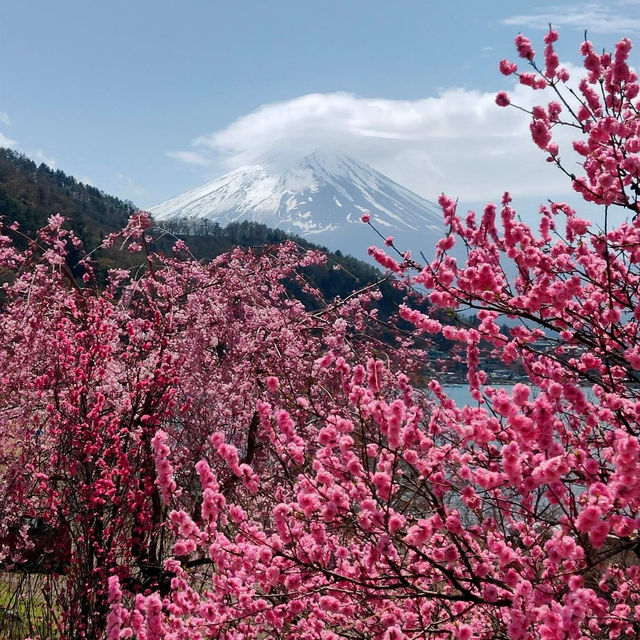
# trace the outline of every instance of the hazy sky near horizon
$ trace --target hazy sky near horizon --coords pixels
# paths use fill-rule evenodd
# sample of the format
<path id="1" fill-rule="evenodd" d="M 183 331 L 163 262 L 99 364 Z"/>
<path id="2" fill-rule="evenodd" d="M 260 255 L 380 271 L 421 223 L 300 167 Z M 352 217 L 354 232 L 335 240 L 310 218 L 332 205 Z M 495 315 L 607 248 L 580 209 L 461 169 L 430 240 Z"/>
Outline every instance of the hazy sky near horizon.
<path id="1" fill-rule="evenodd" d="M 366 162 L 432 201 L 442 190 L 468 204 L 498 199 L 504 189 L 527 199 L 562 195 L 568 186 L 527 139 L 528 121 L 524 114 L 498 108 L 493 101 L 496 91 L 513 88 L 513 79 L 501 76 L 496 67 L 502 57 L 516 59 L 512 40 L 520 30 L 530 36 L 540 52 L 545 27 L 550 21 L 560 32 L 559 51 L 564 62 L 579 64 L 577 50 L 586 30 L 598 48 L 611 48 L 623 34 L 637 39 L 640 28 L 639 0 L 605 0 L 587 3 L 561 2 L 386 0 L 267 0 L 263 1 L 129 0 L 4 0 L 0 5 L 0 145 L 9 146 L 145 208 L 210 180 L 235 167 L 280 149 L 312 150 L 315 146 L 333 146 Z"/>

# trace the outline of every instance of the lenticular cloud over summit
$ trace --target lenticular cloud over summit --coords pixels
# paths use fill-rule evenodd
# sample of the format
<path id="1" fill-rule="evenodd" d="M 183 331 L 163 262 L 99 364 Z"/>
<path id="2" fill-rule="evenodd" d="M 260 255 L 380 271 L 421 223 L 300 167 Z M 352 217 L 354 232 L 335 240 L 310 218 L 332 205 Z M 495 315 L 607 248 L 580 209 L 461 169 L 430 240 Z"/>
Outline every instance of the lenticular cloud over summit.
<path id="1" fill-rule="evenodd" d="M 482 92 L 452 87 L 435 96 L 416 100 L 399 100 L 364 98 L 346 92 L 308 94 L 291 100 L 267 104 L 236 120 L 224 129 L 198 137 L 189 151 L 172 151 L 168 154 L 180 161 L 201 166 L 215 157 L 222 158 L 226 169 L 231 170 L 254 163 L 267 154 L 309 154 L 318 146 L 335 148 L 370 165 L 410 189 L 429 199 L 435 199 L 442 191 L 465 200 L 496 200 L 507 189 L 515 195 L 537 195 L 539 182 L 530 180 L 531 173 L 540 171 L 539 150 L 521 144 L 522 135 L 528 135 L 528 118 L 514 109 L 502 109 L 495 104 L 495 92 Z M 549 168 L 549 176 L 545 178 L 546 194 L 567 193 L 567 188 L 561 177 Z M 517 85 L 511 92 L 514 102 L 528 107 L 532 97 Z"/>

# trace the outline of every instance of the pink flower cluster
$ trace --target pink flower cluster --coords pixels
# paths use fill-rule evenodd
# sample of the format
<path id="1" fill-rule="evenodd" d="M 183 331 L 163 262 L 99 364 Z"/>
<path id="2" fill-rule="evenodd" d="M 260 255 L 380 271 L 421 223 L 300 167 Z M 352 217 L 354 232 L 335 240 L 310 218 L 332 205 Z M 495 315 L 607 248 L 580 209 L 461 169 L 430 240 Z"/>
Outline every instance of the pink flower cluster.
<path id="1" fill-rule="evenodd" d="M 154 436 L 152 442 L 156 471 L 156 481 L 160 489 L 161 494 L 165 504 L 168 504 L 177 487 L 173 474 L 173 468 L 169 458 L 170 450 L 167 444 L 169 434 L 159 429 Z"/>
<path id="2" fill-rule="evenodd" d="M 587 200 L 607 205 L 635 206 L 633 193 L 640 177 L 640 167 L 637 119 L 635 115 L 638 105 L 634 103 L 640 91 L 637 75 L 627 64 L 632 42 L 625 38 L 618 43 L 613 54 L 597 54 L 591 42 L 585 41 L 580 47 L 587 76 L 579 82 L 579 95 L 575 93 L 565 100 L 565 104 L 577 121 L 575 125 L 584 133 L 584 139 L 573 141 L 574 149 L 584 157 L 584 176 L 572 177 L 574 189 Z M 545 69 L 538 68 L 530 41 L 524 36 L 516 37 L 516 47 L 520 56 L 528 60 L 535 71 L 518 74 L 520 83 L 535 89 L 551 88 L 559 94 L 558 83 L 568 81 L 568 72 L 559 66 L 559 59 L 553 47 L 559 36 L 556 31 L 550 29 L 545 38 Z M 552 140 L 552 128 L 560 119 L 560 103 L 554 100 L 547 108 L 533 107 L 530 127 L 532 139 L 540 148 L 549 153 L 549 160 L 561 166 L 558 146 Z M 499 66 L 501 72 L 506 75 L 517 72 L 516 66 L 504 59 Z M 496 104 L 507 107 L 512 102 L 504 90 L 496 95 Z M 600 84 L 605 90 L 604 98 L 594 85 Z M 574 172 L 564 169 L 568 175 Z"/>

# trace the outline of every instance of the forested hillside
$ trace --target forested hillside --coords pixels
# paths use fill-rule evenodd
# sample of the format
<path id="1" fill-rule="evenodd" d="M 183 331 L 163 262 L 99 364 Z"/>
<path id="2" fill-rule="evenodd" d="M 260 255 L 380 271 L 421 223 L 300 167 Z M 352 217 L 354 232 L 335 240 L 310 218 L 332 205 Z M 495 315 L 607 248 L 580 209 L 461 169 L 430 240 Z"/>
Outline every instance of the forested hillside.
<path id="1" fill-rule="evenodd" d="M 38 165 L 26 156 L 10 149 L 0 147 L 0 214 L 7 223 L 18 222 L 23 232 L 29 236 L 45 224 L 50 215 L 59 213 L 67 219 L 66 225 L 81 238 L 87 250 L 95 248 L 106 235 L 124 227 L 128 219 L 138 209 L 133 203 L 113 197 L 94 187 L 78 181 L 60 170 L 53 170 L 43 163 Z M 261 224 L 247 222 L 231 224 L 224 228 L 206 221 L 196 224 L 189 221 L 164 221 L 161 227 L 174 235 L 186 240 L 193 254 L 200 259 L 208 260 L 237 246 L 248 248 L 282 243 L 291 238 L 303 248 L 322 249 L 316 245 Z M 378 270 L 364 262 L 338 253 L 330 254 L 330 264 L 340 263 L 345 271 L 334 270 L 331 274 L 318 275 L 323 283 L 322 287 L 330 297 L 351 292 L 357 282 L 371 282 L 381 276 Z M 158 248 L 162 249 L 166 242 L 160 236 Z"/>
<path id="2" fill-rule="evenodd" d="M 125 227 L 128 217 L 138 209 L 133 203 L 113 197 L 94 187 L 80 182 L 60 170 L 53 170 L 43 163 L 38 165 L 26 156 L 10 149 L 0 147 L 0 214 L 7 223 L 18 222 L 23 232 L 29 236 L 45 224 L 50 215 L 59 213 L 67 219 L 67 225 L 81 238 L 87 250 L 95 248 L 106 235 Z M 187 221 L 165 221 L 161 226 L 172 234 L 185 239 L 193 254 L 199 259 L 208 260 L 237 246 L 248 248 L 276 244 L 292 239 L 301 246 L 312 250 L 320 247 L 260 224 L 245 222 L 222 228 L 218 225 L 195 224 Z M 368 264 L 350 257 L 343 256 L 339 253 L 330 255 L 331 267 L 338 263 L 344 268 L 325 273 L 316 272 L 318 283 L 328 297 L 348 294 L 360 283 L 369 283 L 380 277 L 380 272 Z M 162 249 L 173 243 L 160 237 L 157 248 Z M 106 264 L 111 267 L 111 259 L 105 259 Z"/>
<path id="3" fill-rule="evenodd" d="M 10 149 L 0 148 L 0 214 L 7 223 L 18 222 L 25 235 L 32 236 L 52 214 L 60 213 L 67 219 L 66 223 L 82 240 L 87 251 L 96 248 L 105 236 L 122 228 L 137 208 L 133 203 L 113 197 L 94 187 L 80 182 L 60 170 L 53 170 L 43 163 L 38 165 L 26 156 Z M 223 228 L 207 221 L 172 220 L 160 222 L 161 227 L 155 235 L 157 251 L 169 251 L 176 237 L 183 239 L 196 259 L 208 261 L 236 247 L 257 249 L 291 240 L 305 249 L 320 249 L 327 253 L 327 265 L 311 265 L 303 271 L 310 283 L 319 289 L 325 301 L 347 296 L 355 291 L 383 279 L 383 273 L 364 261 L 319 247 L 302 239 L 254 222 L 233 223 Z M 384 329 L 384 322 L 396 311 L 404 296 L 386 280 L 380 283 L 381 299 L 372 305 L 378 310 L 382 330 L 387 340 L 392 337 Z M 139 258 L 113 248 L 96 252 L 96 261 L 99 279 L 103 281 L 108 269 L 115 266 L 131 267 L 139 262 Z M 288 283 L 291 293 L 311 305 L 313 299 L 307 295 L 294 283 Z M 79 257 L 72 250 L 68 257 L 70 267 L 74 268 L 73 260 Z M 442 345 L 446 350 L 448 341 L 442 339 Z"/>
<path id="4" fill-rule="evenodd" d="M 88 247 L 96 246 L 103 236 L 124 226 L 130 215 L 136 211 L 136 207 L 131 203 L 106 194 L 95 187 L 82 183 L 60 170 L 53 170 L 43 163 L 38 165 L 26 156 L 10 149 L 0 147 L 0 214 L 6 220 L 17 221 L 28 234 L 41 227 L 50 215 L 60 212 L 69 221 L 69 225 Z"/>

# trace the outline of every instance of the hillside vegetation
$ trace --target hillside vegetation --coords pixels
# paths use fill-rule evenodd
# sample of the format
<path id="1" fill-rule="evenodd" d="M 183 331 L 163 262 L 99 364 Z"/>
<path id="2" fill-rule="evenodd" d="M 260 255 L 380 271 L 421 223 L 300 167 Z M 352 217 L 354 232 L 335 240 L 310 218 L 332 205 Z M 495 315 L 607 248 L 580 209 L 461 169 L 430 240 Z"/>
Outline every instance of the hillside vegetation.
<path id="1" fill-rule="evenodd" d="M 23 233 L 31 238 L 52 214 L 61 213 L 66 219 L 66 224 L 82 241 L 87 251 L 97 248 L 106 235 L 124 228 L 130 216 L 139 209 L 132 203 L 107 194 L 93 186 L 82 183 L 60 170 L 54 170 L 43 163 L 39 165 L 25 155 L 6 148 L 0 148 L 0 215 L 7 225 L 17 221 Z M 381 298 L 372 305 L 377 311 L 382 324 L 383 337 L 388 341 L 392 335 L 384 330 L 384 324 L 397 309 L 404 295 L 388 281 L 378 269 L 359 259 L 315 245 L 299 237 L 253 222 L 231 223 L 225 227 L 203 220 L 170 220 L 159 223 L 163 231 L 156 234 L 156 250 L 169 251 L 176 237 L 183 239 L 197 260 L 208 261 L 236 247 L 259 249 L 291 240 L 303 248 L 324 251 L 328 257 L 326 265 L 315 264 L 304 269 L 304 273 L 310 284 L 319 289 L 324 299 L 329 301 L 339 297 L 345 298 L 355 291 L 378 282 Z M 99 280 L 103 283 L 108 268 L 117 267 L 131 268 L 139 263 L 139 258 L 115 248 L 97 251 L 95 257 Z M 306 295 L 296 283 L 290 282 L 288 286 L 291 293 L 309 305 L 318 304 L 311 296 Z M 73 270 L 79 255 L 71 250 L 68 257 L 69 265 Z M 449 341 L 442 339 L 442 349 L 447 349 Z"/>
<path id="2" fill-rule="evenodd" d="M 134 204 L 109 195 L 92 186 L 83 183 L 59 170 L 53 170 L 43 163 L 38 165 L 26 156 L 10 149 L 0 147 L 0 214 L 6 220 L 18 222 L 24 231 L 31 233 L 43 226 L 50 215 L 61 212 L 67 219 L 69 225 L 88 247 L 94 247 L 108 233 L 123 227 L 131 214 L 137 210 Z"/>

